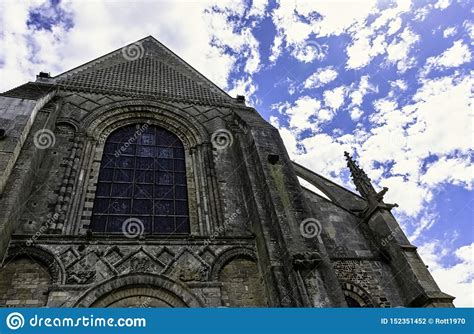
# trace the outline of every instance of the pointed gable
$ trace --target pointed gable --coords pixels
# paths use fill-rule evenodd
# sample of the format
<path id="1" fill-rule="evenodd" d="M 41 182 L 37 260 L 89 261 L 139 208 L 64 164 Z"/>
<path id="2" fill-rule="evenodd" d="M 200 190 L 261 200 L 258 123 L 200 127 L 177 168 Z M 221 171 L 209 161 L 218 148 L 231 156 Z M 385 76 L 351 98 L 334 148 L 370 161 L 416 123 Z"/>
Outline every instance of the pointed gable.
<path id="1" fill-rule="evenodd" d="M 233 103 L 233 99 L 222 90 L 155 39 L 150 36 L 60 75 L 54 78 L 55 83 L 68 89 L 89 90 L 114 93 L 121 95 L 136 95 L 213 105 L 222 105 Z"/>

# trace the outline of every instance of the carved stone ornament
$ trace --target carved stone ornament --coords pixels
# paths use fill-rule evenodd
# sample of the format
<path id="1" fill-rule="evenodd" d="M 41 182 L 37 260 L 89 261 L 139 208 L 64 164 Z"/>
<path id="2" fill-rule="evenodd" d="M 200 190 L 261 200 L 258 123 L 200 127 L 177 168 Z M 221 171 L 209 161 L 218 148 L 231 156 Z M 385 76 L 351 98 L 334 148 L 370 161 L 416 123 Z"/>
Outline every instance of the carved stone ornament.
<path id="1" fill-rule="evenodd" d="M 315 268 L 322 260 L 321 255 L 317 252 L 305 252 L 303 253 L 298 253 L 293 255 L 292 260 L 293 268 L 296 270 L 310 270 Z"/>

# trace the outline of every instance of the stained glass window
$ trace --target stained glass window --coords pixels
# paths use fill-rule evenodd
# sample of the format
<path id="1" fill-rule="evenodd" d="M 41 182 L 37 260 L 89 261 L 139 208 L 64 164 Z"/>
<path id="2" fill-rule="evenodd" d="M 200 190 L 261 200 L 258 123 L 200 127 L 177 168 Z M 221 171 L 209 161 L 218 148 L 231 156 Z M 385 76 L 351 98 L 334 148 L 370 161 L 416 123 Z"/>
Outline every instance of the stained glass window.
<path id="1" fill-rule="evenodd" d="M 126 221 L 132 219 L 141 223 L 145 234 L 184 234 L 189 233 L 189 220 L 186 181 L 186 175 L 183 144 L 176 135 L 162 128 L 146 124 L 135 124 L 120 128 L 110 134 L 105 144 L 98 180 L 90 227 L 93 232 L 112 233 L 122 233 Z"/>

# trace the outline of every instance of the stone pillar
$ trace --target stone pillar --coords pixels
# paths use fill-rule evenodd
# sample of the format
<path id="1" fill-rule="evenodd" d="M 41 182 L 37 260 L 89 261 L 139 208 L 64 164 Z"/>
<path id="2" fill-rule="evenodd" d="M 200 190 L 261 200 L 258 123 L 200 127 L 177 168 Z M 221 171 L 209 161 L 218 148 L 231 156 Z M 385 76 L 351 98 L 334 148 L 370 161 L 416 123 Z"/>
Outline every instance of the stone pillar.
<path id="1" fill-rule="evenodd" d="M 375 243 L 379 248 L 381 254 L 391 266 L 394 278 L 400 287 L 403 298 L 406 306 L 419 307 L 453 307 L 453 297 L 441 291 L 418 254 L 415 246 L 411 245 L 392 214 L 386 209 L 379 208 L 371 217 L 367 222 L 372 234 Z"/>

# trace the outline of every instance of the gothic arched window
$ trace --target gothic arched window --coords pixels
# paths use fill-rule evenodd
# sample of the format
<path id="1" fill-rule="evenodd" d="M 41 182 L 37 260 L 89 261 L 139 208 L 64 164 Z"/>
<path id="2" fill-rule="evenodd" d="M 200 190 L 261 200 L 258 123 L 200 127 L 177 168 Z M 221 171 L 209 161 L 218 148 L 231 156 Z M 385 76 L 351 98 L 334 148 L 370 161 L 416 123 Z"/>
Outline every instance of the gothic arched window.
<path id="1" fill-rule="evenodd" d="M 182 234 L 189 233 L 189 221 L 187 195 L 186 175 L 183 144 L 177 136 L 162 128 L 146 124 L 136 124 L 122 127 L 111 133 L 105 142 L 98 180 L 90 227 L 93 232 L 112 233 L 123 233 L 126 223 L 132 221 L 139 224 L 140 233 L 151 234 Z"/>

